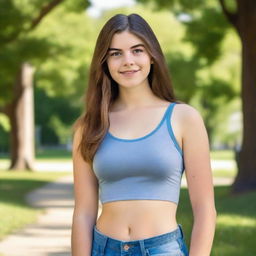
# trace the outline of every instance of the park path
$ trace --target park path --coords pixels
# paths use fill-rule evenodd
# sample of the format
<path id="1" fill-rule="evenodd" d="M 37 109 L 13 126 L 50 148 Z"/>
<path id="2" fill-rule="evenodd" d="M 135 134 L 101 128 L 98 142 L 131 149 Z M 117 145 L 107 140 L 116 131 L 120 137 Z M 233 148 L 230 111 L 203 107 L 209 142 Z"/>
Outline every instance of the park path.
<path id="1" fill-rule="evenodd" d="M 71 230 L 70 232 L 72 218 L 73 202 L 73 188 L 72 184 L 73 180 L 72 176 L 68 175 L 60 178 L 55 182 L 49 183 L 42 187 L 27 194 L 26 200 L 30 205 L 44 209 L 44 213 L 40 215 L 36 223 L 31 224 L 19 231 L 6 237 L 3 241 L 0 242 L 0 255 L 9 256 L 70 256 L 70 242 Z"/>
<path id="2" fill-rule="evenodd" d="M 71 172 L 69 175 L 59 178 L 57 181 L 49 183 L 46 185 L 29 193 L 26 198 L 27 202 L 34 207 L 39 207 L 45 209 L 44 213 L 40 215 L 36 223 L 31 224 L 19 231 L 6 237 L 4 240 L 0 241 L 0 255 L 7 256 L 71 256 L 71 227 L 74 202 L 73 191 L 73 177 Z M 214 178 L 214 185 L 227 185 L 231 184 L 233 180 L 229 178 Z M 186 183 L 185 179 L 182 179 L 182 186 L 186 188 Z M 62 169 L 60 165 L 56 166 L 57 170 Z M 99 215 L 101 211 L 101 206 L 99 202 Z"/>

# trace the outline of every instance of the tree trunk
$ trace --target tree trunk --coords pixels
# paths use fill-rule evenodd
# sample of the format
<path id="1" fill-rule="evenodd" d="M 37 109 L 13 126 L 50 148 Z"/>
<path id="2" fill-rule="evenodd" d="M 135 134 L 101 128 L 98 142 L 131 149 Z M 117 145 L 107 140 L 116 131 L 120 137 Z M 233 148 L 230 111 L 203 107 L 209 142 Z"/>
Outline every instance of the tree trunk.
<path id="1" fill-rule="evenodd" d="M 238 168 L 238 174 L 232 187 L 232 192 L 241 192 L 249 190 L 256 190 L 256 135 L 255 137 L 256 129 L 256 26 L 255 28 L 256 20 L 256 1 L 252 0 L 238 0 L 238 12 L 237 29 L 238 29 L 242 44 L 242 103 L 243 121 L 243 137 L 241 151 L 237 153 L 236 159 Z"/>
<path id="2" fill-rule="evenodd" d="M 13 100 L 7 109 L 7 114 L 9 117 L 11 125 L 11 161 L 10 170 L 33 170 L 34 160 L 34 114 L 33 107 L 34 109 L 33 96 L 33 88 L 32 84 L 33 70 L 28 64 L 24 63 L 21 66 L 16 79 L 14 87 L 14 96 Z"/>

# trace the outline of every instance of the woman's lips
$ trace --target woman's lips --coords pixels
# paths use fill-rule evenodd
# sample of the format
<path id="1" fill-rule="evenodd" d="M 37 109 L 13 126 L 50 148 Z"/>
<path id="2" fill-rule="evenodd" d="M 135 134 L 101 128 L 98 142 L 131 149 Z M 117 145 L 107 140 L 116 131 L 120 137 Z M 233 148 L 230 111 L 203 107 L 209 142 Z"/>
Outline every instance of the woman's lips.
<path id="1" fill-rule="evenodd" d="M 130 76 L 134 74 L 140 70 L 129 70 L 127 71 L 121 71 L 123 72 L 120 71 L 121 74 L 126 76 Z"/>

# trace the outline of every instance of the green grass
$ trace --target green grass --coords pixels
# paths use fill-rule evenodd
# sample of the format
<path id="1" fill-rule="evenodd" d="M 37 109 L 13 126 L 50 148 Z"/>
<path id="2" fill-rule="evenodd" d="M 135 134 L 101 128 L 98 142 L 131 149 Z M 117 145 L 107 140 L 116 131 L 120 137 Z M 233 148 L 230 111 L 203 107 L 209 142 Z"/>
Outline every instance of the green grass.
<path id="1" fill-rule="evenodd" d="M 236 170 L 213 170 L 213 177 L 219 177 L 228 178 L 232 178 L 236 176 L 237 172 Z"/>
<path id="2" fill-rule="evenodd" d="M 0 217 L 0 239 L 16 230 L 23 227 L 27 224 L 31 223 L 35 221 L 39 213 L 43 213 L 43 209 L 35 209 L 27 205 L 24 199 L 25 195 L 32 190 L 42 186 L 62 176 L 70 174 L 71 173 L 65 172 L 58 173 L 52 172 L 27 172 L 23 171 L 19 172 L 14 172 L 0 170 Z"/>
<path id="3" fill-rule="evenodd" d="M 233 160 L 234 158 L 234 152 L 231 150 L 214 150 L 216 151 L 211 151 L 210 153 L 211 159 L 218 160 Z"/>
<path id="4" fill-rule="evenodd" d="M 240 195 L 231 195 L 229 186 L 217 186 L 215 189 L 215 197 L 216 207 L 218 215 L 215 236 L 211 256 L 240 256 L 244 255 L 249 256 L 255 256 L 256 254 L 255 238 L 256 230 L 256 192 L 245 193 Z M 177 213 L 177 219 L 178 223 L 181 223 L 183 228 L 187 245 L 189 246 L 193 220 L 192 217 L 192 212 L 188 195 L 188 192 L 186 188 L 182 188 L 181 192 L 179 205 Z"/>
<path id="5" fill-rule="evenodd" d="M 62 149 L 49 149 L 45 150 L 43 149 L 39 149 L 41 150 L 37 150 L 35 158 L 38 160 L 43 161 L 67 161 L 71 160 L 72 156 L 72 152 Z M 1 154 L 0 157 L 1 160 L 7 160 L 10 158 L 8 154 Z"/>
<path id="6" fill-rule="evenodd" d="M 36 159 L 41 160 L 48 160 L 46 161 L 53 160 L 71 160 L 72 154 L 72 153 L 66 150 L 58 149 L 60 150 L 54 149 L 50 149 L 52 150 L 46 149 L 48 150 L 43 150 L 37 151 L 36 155 Z"/>

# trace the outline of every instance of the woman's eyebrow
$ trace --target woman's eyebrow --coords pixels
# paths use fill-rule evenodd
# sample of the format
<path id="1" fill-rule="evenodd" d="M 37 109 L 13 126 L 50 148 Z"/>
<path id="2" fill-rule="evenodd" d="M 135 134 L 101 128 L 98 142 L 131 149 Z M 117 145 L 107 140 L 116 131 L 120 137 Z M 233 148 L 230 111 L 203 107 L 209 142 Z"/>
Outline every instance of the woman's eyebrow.
<path id="1" fill-rule="evenodd" d="M 141 46 L 141 47 L 145 47 L 144 44 L 137 44 L 129 48 L 131 49 Z M 108 51 L 121 51 L 121 49 L 115 48 L 109 48 Z"/>

